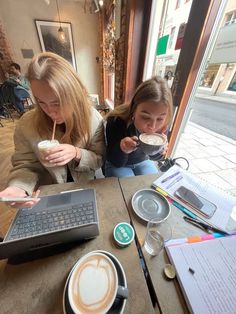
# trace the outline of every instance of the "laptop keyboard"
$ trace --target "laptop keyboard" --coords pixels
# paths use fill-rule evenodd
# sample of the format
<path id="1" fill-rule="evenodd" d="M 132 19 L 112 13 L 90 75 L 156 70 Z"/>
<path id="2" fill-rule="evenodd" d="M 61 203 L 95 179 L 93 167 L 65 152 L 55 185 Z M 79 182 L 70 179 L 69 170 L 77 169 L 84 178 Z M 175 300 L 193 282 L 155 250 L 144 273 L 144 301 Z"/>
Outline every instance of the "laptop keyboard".
<path id="1" fill-rule="evenodd" d="M 50 210 L 51 211 L 43 210 L 38 212 L 29 210 L 22 210 L 19 215 L 13 226 L 10 234 L 8 234 L 7 240 L 11 240 L 23 238 L 32 236 L 61 230 L 89 224 L 97 222 L 96 213 L 94 202 L 84 202 L 86 203 L 73 205 L 69 208 L 68 207 L 65 209 L 61 208 L 54 211 Z"/>

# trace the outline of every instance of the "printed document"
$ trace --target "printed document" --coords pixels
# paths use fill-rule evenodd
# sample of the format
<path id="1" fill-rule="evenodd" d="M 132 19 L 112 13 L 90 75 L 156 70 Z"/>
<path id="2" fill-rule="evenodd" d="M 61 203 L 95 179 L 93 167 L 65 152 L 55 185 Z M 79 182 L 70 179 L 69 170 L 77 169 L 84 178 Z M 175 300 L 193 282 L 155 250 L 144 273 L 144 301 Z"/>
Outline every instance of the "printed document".
<path id="1" fill-rule="evenodd" d="M 153 187 L 158 187 L 165 192 L 173 199 L 196 214 L 200 218 L 210 224 L 221 230 L 229 233 L 236 230 L 236 196 L 231 195 L 207 182 L 188 171 L 187 171 L 176 165 L 175 165 L 153 182 Z M 194 192 L 204 198 L 215 204 L 217 208 L 214 214 L 211 218 L 206 218 L 194 210 L 191 206 L 189 207 L 184 203 L 179 200 L 175 195 L 176 190 L 181 186 L 183 186 Z"/>
<path id="2" fill-rule="evenodd" d="M 179 282 L 191 313 L 200 314 L 235 314 L 236 308 L 236 236 L 227 236 L 211 240 L 189 244 L 170 245 L 166 244 L 166 250 L 171 262 L 174 266 L 176 270 L 177 276 Z"/>

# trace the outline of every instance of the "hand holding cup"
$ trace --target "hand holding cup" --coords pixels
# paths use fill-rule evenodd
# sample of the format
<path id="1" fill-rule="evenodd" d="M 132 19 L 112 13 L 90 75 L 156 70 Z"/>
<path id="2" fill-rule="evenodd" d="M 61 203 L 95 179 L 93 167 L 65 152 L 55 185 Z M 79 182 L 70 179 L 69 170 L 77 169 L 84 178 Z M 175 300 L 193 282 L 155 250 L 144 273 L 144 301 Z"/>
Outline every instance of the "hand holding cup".
<path id="1" fill-rule="evenodd" d="M 131 137 L 126 137 L 121 140 L 120 145 L 121 150 L 125 153 L 128 154 L 136 150 L 137 148 L 138 138 L 137 136 L 133 136 Z"/>
<path id="2" fill-rule="evenodd" d="M 38 146 L 40 152 L 41 158 L 41 160 L 45 167 L 49 167 L 62 166 L 67 164 L 78 155 L 78 152 L 79 148 L 76 150 L 74 146 L 69 144 L 59 144 L 58 140 L 54 140 L 52 141 L 44 141 L 39 143 Z"/>

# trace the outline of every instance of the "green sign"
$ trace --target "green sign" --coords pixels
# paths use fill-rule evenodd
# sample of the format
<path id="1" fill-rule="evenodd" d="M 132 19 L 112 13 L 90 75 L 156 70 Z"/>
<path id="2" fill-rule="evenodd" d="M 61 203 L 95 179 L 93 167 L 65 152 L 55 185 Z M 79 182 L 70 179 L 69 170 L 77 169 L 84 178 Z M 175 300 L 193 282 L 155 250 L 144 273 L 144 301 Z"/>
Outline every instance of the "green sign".
<path id="1" fill-rule="evenodd" d="M 169 35 L 165 35 L 167 36 L 164 36 L 160 38 L 159 39 L 157 44 L 156 55 L 158 55 L 165 54 L 167 49 L 167 45 L 169 37 Z"/>

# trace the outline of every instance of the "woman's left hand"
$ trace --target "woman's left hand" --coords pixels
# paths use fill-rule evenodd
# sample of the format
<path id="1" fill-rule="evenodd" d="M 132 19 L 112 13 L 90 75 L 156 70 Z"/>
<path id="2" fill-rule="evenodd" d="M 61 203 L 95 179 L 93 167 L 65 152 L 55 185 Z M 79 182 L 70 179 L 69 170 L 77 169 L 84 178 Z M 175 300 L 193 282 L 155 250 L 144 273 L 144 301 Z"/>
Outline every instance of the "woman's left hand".
<path id="1" fill-rule="evenodd" d="M 168 150 L 168 140 L 166 135 L 165 134 L 161 134 L 166 138 L 166 142 L 161 152 L 162 155 L 165 156 Z"/>
<path id="2" fill-rule="evenodd" d="M 164 147 L 162 151 L 161 152 L 161 153 L 164 157 L 167 153 L 168 149 L 168 142 L 167 142 Z"/>
<path id="3" fill-rule="evenodd" d="M 51 163 L 56 166 L 62 166 L 67 164 L 68 163 L 77 156 L 78 158 L 78 154 L 80 151 L 81 150 L 77 147 L 76 149 L 73 145 L 67 144 L 61 144 L 57 146 L 52 148 L 53 149 L 48 150 L 48 154 L 46 156 L 46 160 L 47 160 Z"/>

